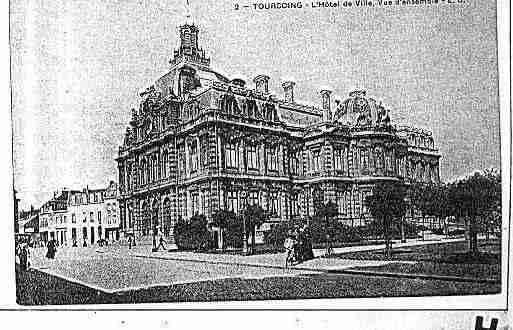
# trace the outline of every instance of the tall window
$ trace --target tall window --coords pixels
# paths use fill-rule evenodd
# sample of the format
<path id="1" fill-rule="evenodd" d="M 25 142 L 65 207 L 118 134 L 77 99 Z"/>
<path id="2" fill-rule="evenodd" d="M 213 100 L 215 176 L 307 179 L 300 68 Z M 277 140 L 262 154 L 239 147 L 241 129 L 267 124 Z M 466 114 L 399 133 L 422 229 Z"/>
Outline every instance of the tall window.
<path id="1" fill-rule="evenodd" d="M 185 149 L 185 145 L 181 145 L 179 148 L 178 159 L 178 164 L 181 175 L 183 178 L 185 175 L 186 164 Z"/>
<path id="2" fill-rule="evenodd" d="M 392 172 L 393 170 L 393 151 L 392 149 L 388 149 L 385 153 L 385 167 L 387 172 Z"/>
<path id="3" fill-rule="evenodd" d="M 207 214 L 208 212 L 208 202 L 207 204 L 208 193 L 205 189 L 203 192 L 202 190 L 201 201 L 202 214 Z"/>
<path id="4" fill-rule="evenodd" d="M 311 157 L 312 162 L 311 167 L 313 172 L 319 172 L 320 170 L 320 152 L 319 150 L 315 150 L 311 152 Z"/>
<path id="5" fill-rule="evenodd" d="M 236 191 L 227 191 L 227 199 L 226 197 L 227 202 L 227 206 L 228 210 L 235 212 L 239 211 L 238 210 L 237 193 Z"/>
<path id="6" fill-rule="evenodd" d="M 280 216 L 279 215 L 279 199 L 278 192 L 271 192 L 269 195 L 269 207 L 271 214 Z"/>
<path id="7" fill-rule="evenodd" d="M 90 222 L 94 222 L 94 212 L 90 212 Z"/>
<path id="8" fill-rule="evenodd" d="M 102 221 L 101 216 L 101 211 L 98 211 L 97 216 L 99 225 L 100 223 L 101 225 L 101 219 Z"/>
<path id="9" fill-rule="evenodd" d="M 369 153 L 368 149 L 362 148 L 360 152 L 360 159 L 361 169 L 364 171 L 368 171 L 369 167 Z"/>
<path id="10" fill-rule="evenodd" d="M 384 168 L 383 151 L 381 148 L 377 148 L 374 150 L 375 154 L 376 169 L 378 173 L 382 173 Z"/>
<path id="11" fill-rule="evenodd" d="M 290 154 L 290 173 L 293 175 L 299 175 L 299 165 L 298 154 L 297 152 Z"/>
<path id="12" fill-rule="evenodd" d="M 366 205 L 366 197 L 373 194 L 369 191 L 363 191 L 361 194 L 361 215 L 364 216 L 368 214 L 369 212 L 369 211 Z"/>
<path id="13" fill-rule="evenodd" d="M 226 143 L 225 146 L 225 161 L 226 167 L 231 168 L 237 168 L 237 161 L 236 144 L 232 143 Z"/>
<path id="14" fill-rule="evenodd" d="M 199 157 L 198 146 L 196 142 L 194 142 L 190 147 L 190 168 L 191 172 L 195 172 L 198 170 L 199 166 Z"/>
<path id="15" fill-rule="evenodd" d="M 72 215 L 72 223 L 76 223 L 76 217 L 74 213 Z"/>
<path id="16" fill-rule="evenodd" d="M 259 203 L 258 196 L 258 191 L 251 191 L 250 193 L 249 191 L 248 201 L 249 205 L 257 205 Z"/>
<path id="17" fill-rule="evenodd" d="M 341 172 L 346 172 L 346 152 L 347 152 L 345 147 L 341 147 L 343 148 L 338 148 L 334 149 L 334 167 L 336 171 Z"/>
<path id="18" fill-rule="evenodd" d="M 291 216 L 298 216 L 299 214 L 298 194 L 299 193 L 292 193 L 290 196 L 290 200 L 291 208 L 290 213 L 291 211 Z"/>
<path id="19" fill-rule="evenodd" d="M 347 192 L 345 191 L 337 191 L 337 199 L 338 213 L 342 216 L 348 215 L 347 214 L 347 208 L 348 210 L 347 203 Z"/>
<path id="20" fill-rule="evenodd" d="M 191 198 L 192 208 L 193 214 L 199 214 L 200 211 L 199 194 L 198 192 L 194 192 L 192 193 L 191 194 Z"/>
<path id="21" fill-rule="evenodd" d="M 267 169 L 270 171 L 277 171 L 278 169 L 278 165 L 277 148 L 274 146 L 270 146 L 268 147 L 267 148 Z"/>
<path id="22" fill-rule="evenodd" d="M 161 163 L 162 167 L 161 169 L 162 177 L 167 178 L 168 176 L 168 153 L 166 149 L 162 154 Z"/>
<path id="23" fill-rule="evenodd" d="M 252 169 L 254 170 L 258 169 L 258 165 L 257 146 L 255 145 L 247 145 L 247 163 L 248 169 Z"/>

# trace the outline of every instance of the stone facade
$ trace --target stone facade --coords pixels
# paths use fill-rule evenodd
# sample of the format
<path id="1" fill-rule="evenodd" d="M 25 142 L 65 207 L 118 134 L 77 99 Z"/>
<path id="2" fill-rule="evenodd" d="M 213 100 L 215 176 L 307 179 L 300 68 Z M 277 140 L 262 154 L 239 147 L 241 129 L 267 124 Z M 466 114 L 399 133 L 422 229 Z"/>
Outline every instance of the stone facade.
<path id="1" fill-rule="evenodd" d="M 439 182 L 439 156 L 431 133 L 423 130 L 395 125 L 390 120 L 389 112 L 382 104 L 367 96 L 365 91 L 354 91 L 343 101 L 331 101 L 331 90 L 320 90 L 320 107 L 301 105 L 294 100 L 294 82 L 283 82 L 284 98 L 270 94 L 268 86 L 269 77 L 260 74 L 253 80 L 254 86 L 248 87 L 242 79 L 230 79 L 210 69 L 210 61 L 198 46 L 198 28 L 187 24 L 180 27 L 181 44 L 170 61 L 171 70 L 142 93 L 139 110 L 132 109 L 132 117 L 117 159 L 119 174 L 121 228 L 126 231 L 146 235 L 159 231 L 171 238 L 173 225 L 179 217 L 188 218 L 195 214 L 204 214 L 208 218 L 219 209 L 230 209 L 238 212 L 247 204 L 259 204 L 271 214 L 271 222 L 285 221 L 313 215 L 315 203 L 333 201 L 339 206 L 340 220 L 354 226 L 362 225 L 371 218 L 363 203 L 366 195 L 371 194 L 373 185 L 379 181 L 426 182 Z"/>

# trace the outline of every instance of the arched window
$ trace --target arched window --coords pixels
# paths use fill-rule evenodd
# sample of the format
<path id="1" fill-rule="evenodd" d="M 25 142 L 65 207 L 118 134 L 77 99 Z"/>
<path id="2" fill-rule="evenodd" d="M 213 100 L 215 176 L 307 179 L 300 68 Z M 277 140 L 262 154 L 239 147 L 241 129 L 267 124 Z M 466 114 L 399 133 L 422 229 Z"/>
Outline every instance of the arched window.
<path id="1" fill-rule="evenodd" d="M 146 163 L 145 161 L 145 183 L 149 183 L 151 179 L 151 160 L 150 157 Z"/>
<path id="2" fill-rule="evenodd" d="M 157 153 L 152 156 L 153 170 L 153 174 L 152 181 L 157 181 L 159 178 L 159 165 Z"/>
<path id="3" fill-rule="evenodd" d="M 146 176 L 147 166 L 146 161 L 144 158 L 141 162 L 140 169 L 140 184 L 142 185 L 146 184 Z"/>

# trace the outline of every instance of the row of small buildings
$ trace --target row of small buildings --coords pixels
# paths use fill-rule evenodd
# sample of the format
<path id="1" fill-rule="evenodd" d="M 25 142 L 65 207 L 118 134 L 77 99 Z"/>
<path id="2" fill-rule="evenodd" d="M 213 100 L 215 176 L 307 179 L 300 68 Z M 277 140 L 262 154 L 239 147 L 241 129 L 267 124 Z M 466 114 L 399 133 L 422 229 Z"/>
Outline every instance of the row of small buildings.
<path id="1" fill-rule="evenodd" d="M 96 243 L 100 240 L 116 241 L 120 239 L 120 232 L 119 209 L 117 200 L 118 190 L 117 184 L 111 181 L 106 188 L 94 189 L 87 187 L 82 190 L 63 189 L 59 192 L 55 192 L 53 197 L 42 205 L 39 209 L 33 209 L 19 212 L 18 233 L 34 235 L 39 240 L 43 242 L 54 240 L 60 245 L 73 246 L 88 246 Z"/>

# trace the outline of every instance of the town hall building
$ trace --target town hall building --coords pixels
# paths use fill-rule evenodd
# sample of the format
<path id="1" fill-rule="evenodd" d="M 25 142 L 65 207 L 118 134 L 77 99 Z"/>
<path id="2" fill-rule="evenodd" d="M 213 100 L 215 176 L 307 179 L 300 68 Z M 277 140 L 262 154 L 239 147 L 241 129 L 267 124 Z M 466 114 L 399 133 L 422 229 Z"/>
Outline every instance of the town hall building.
<path id="1" fill-rule="evenodd" d="M 194 24 L 180 25 L 180 44 L 170 61 L 170 70 L 142 93 L 139 109 L 133 109 L 118 156 L 120 225 L 125 234 L 148 235 L 156 231 L 172 237 L 173 226 L 179 217 L 186 218 L 201 213 L 209 219 L 217 210 L 226 209 L 239 213 L 247 204 L 258 204 L 270 213 L 270 224 L 312 216 L 317 204 L 332 201 L 338 205 L 339 220 L 353 226 L 364 225 L 371 217 L 363 202 L 377 182 L 439 182 L 439 154 L 430 131 L 397 125 L 392 122 L 389 110 L 363 90 L 351 91 L 345 100 L 333 100 L 330 90 L 319 90 L 319 106 L 308 106 L 296 102 L 294 81 L 282 82 L 283 94 L 277 97 L 269 89 L 269 77 L 262 73 L 249 82 L 239 79 L 231 79 L 213 70 L 209 59 L 198 43 L 199 29 Z M 268 223 L 259 230 L 269 229 Z"/>

